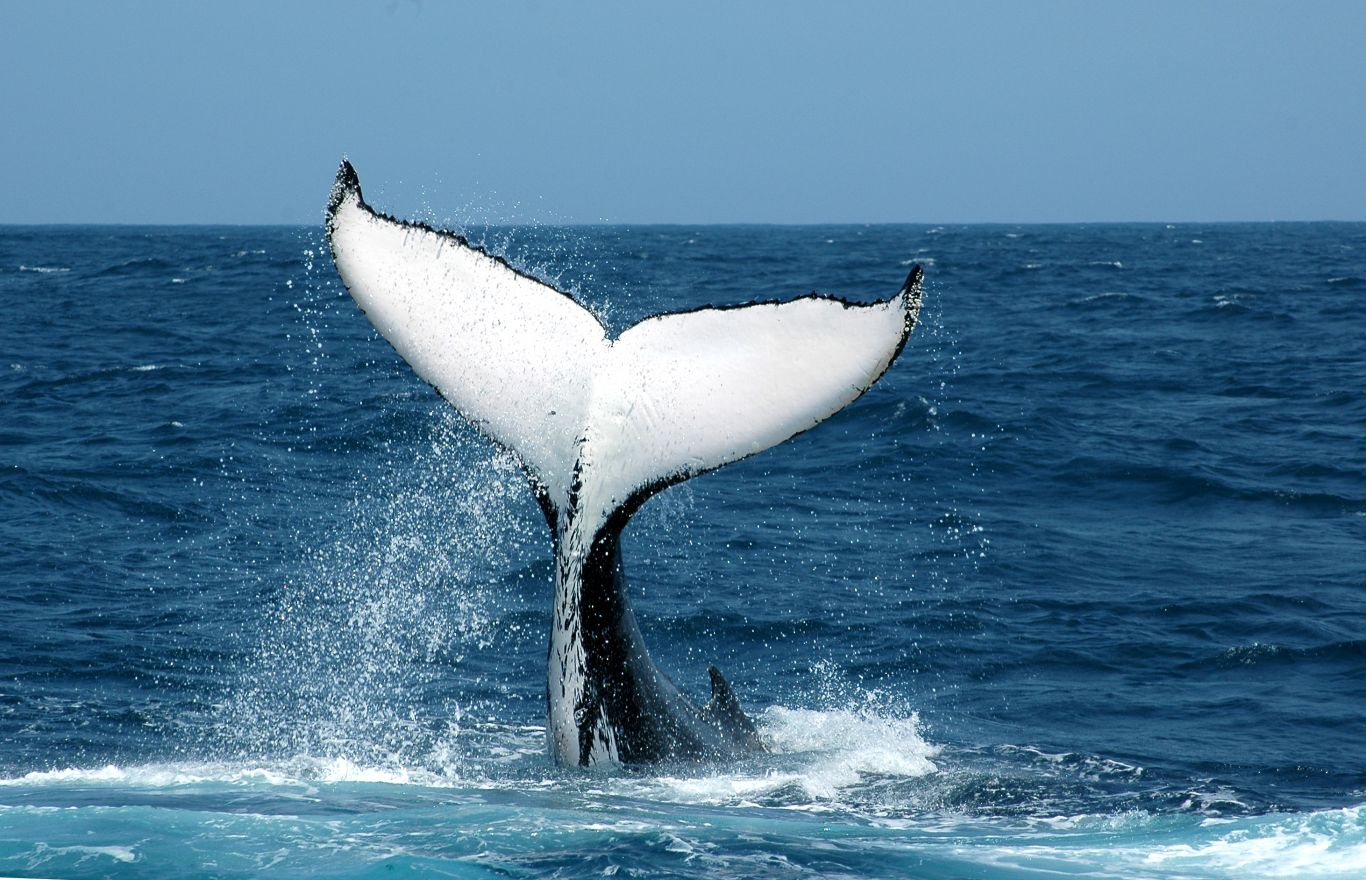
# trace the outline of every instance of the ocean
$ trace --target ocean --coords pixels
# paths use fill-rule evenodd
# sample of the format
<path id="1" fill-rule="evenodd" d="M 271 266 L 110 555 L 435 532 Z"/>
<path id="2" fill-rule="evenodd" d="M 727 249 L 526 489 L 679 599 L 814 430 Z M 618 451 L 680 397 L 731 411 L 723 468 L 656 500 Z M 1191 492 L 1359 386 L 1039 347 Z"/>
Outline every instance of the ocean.
<path id="1" fill-rule="evenodd" d="M 0 227 L 0 875 L 19 877 L 558 877 L 1163 878 L 1366 878 L 1366 223 L 1279 224 L 470 227 L 468 235 L 591 306 L 615 333 L 656 312 L 820 293 L 885 299 L 918 262 L 927 274 L 921 326 L 883 381 L 838 416 L 781 446 L 663 492 L 638 513 L 623 540 L 635 607 L 655 662 L 685 690 L 705 700 L 709 662 L 724 670 L 772 752 L 719 763 L 582 773 L 553 766 L 545 742 L 545 665 L 553 582 L 550 536 L 516 460 L 482 438 L 405 366 L 344 294 L 318 227 Z"/>

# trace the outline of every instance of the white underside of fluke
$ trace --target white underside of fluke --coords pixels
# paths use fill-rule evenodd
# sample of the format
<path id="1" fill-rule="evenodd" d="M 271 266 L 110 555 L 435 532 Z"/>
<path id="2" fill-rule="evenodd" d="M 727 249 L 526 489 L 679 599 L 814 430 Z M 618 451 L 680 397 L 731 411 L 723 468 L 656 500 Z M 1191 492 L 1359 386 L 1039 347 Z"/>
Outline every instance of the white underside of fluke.
<path id="1" fill-rule="evenodd" d="M 917 289 L 865 306 L 814 296 L 789 301 L 659 315 L 640 322 L 612 341 L 597 318 L 570 297 L 448 234 L 373 213 L 354 186 L 341 193 L 328 226 L 335 261 L 346 286 L 373 324 L 415 371 L 491 438 L 516 453 L 558 511 L 567 512 L 576 466 L 579 470 L 578 513 L 597 524 L 640 489 L 710 470 L 775 445 L 829 417 L 864 392 L 888 366 L 906 336 L 919 303 Z"/>
<path id="2" fill-rule="evenodd" d="M 418 374 L 492 439 L 516 453 L 558 518 L 557 606 L 575 599 L 568 593 L 596 534 L 616 510 L 638 495 L 764 450 L 816 425 L 862 394 L 885 371 L 910 333 L 919 305 L 919 284 L 910 282 L 892 299 L 861 305 L 813 295 L 787 302 L 704 309 L 650 317 L 611 340 L 601 322 L 569 296 L 510 267 L 456 235 L 377 214 L 363 200 L 354 170 L 344 162 L 332 195 L 327 228 L 335 263 L 348 290 L 378 330 Z M 570 690 L 582 693 L 582 646 L 557 626 L 552 638 L 551 674 Z M 551 741 L 578 764 L 570 693 L 557 717 L 552 698 Z"/>

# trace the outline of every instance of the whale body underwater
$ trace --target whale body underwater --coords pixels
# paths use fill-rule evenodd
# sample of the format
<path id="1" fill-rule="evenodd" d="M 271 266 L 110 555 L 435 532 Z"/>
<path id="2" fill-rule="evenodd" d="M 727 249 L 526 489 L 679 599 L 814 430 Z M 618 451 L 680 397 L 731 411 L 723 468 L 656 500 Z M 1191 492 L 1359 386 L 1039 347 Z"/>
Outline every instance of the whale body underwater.
<path id="1" fill-rule="evenodd" d="M 560 765 L 586 767 L 711 759 L 764 750 L 764 744 L 719 670 L 710 667 L 711 701 L 699 708 L 652 664 L 628 598 L 619 542 L 624 527 L 647 499 L 667 487 L 774 446 L 820 423 L 863 394 L 889 369 L 914 329 L 920 306 L 922 269 L 914 266 L 898 294 L 867 304 L 814 294 L 783 302 L 758 302 L 655 315 L 611 338 L 599 319 L 569 296 L 450 232 L 376 212 L 364 201 L 356 171 L 343 160 L 331 191 L 325 226 L 334 262 L 345 287 L 377 330 L 415 371 L 485 435 L 518 457 L 554 538 L 555 597 L 547 665 L 547 734 L 552 755 Z"/>

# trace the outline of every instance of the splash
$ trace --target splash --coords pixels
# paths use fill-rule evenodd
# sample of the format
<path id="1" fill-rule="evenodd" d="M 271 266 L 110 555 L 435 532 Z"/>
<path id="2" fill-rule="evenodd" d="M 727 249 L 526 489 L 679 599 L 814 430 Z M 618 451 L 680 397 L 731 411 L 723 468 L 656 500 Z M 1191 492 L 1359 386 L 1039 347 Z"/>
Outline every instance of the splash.
<path id="1" fill-rule="evenodd" d="M 489 649 L 500 634 L 504 593 L 498 582 L 536 537 L 526 518 L 524 479 L 511 456 L 494 454 L 451 414 L 442 413 L 423 440 L 403 452 L 404 466 L 388 468 L 358 491 L 328 535 L 303 549 L 299 565 L 283 579 L 266 609 L 259 640 L 236 685 L 220 726 L 230 753 L 273 756 L 308 755 L 386 769 L 441 766 L 460 757 L 450 746 L 465 722 L 464 694 L 473 688 L 462 666 L 470 653 Z"/>
<path id="2" fill-rule="evenodd" d="M 676 773 L 644 778 L 625 776 L 607 783 L 608 791 L 660 801 L 697 805 L 782 808 L 811 812 L 863 812 L 882 788 L 908 783 L 938 771 L 933 759 L 940 749 L 923 738 L 918 715 L 881 712 L 866 704 L 856 707 L 821 710 L 772 706 L 756 716 L 756 723 L 772 754 L 698 773 Z"/>

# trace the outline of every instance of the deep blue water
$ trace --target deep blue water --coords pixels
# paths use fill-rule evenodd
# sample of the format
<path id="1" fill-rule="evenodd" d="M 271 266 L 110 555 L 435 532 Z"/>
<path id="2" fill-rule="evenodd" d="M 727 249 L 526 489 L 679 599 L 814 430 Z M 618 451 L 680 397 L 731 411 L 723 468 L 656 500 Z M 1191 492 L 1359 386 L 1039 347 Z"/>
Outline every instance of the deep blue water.
<path id="1" fill-rule="evenodd" d="M 624 545 L 638 613 L 657 664 L 701 697 L 709 661 L 723 668 L 773 747 L 773 754 L 726 764 L 590 775 L 553 768 L 543 743 L 544 673 L 552 584 L 548 533 L 514 460 L 487 444 L 399 361 L 342 291 L 316 228 L 0 227 L 0 875 L 60 877 L 369 876 L 400 868 L 437 876 L 918 877 L 1363 877 L 1366 862 L 1366 224 L 540 228 L 473 230 L 495 250 L 578 295 L 618 331 L 656 311 L 820 292 L 884 298 L 919 260 L 929 278 L 923 322 L 891 373 L 846 411 L 788 444 L 662 493 L 635 518 Z"/>

